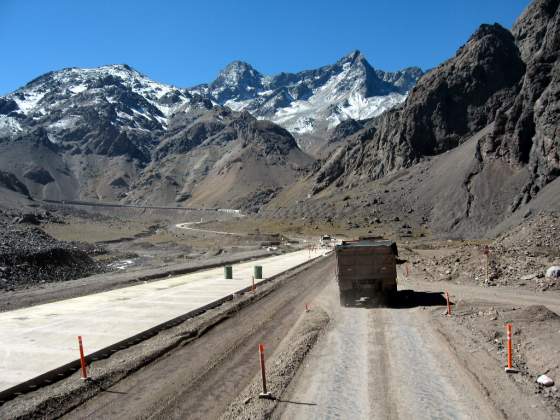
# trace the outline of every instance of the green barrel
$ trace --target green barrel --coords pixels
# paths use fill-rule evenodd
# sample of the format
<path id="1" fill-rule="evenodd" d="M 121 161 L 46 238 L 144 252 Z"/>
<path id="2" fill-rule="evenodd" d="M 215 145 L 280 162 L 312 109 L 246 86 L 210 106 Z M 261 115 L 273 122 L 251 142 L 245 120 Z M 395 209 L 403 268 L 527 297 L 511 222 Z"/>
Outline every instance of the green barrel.
<path id="1" fill-rule="evenodd" d="M 255 267 L 254 265 L 254 278 L 257 279 L 262 279 L 262 266 L 260 266 L 256 265 Z"/>
<path id="2" fill-rule="evenodd" d="M 224 266 L 224 275 L 225 279 L 232 279 L 233 277 L 233 273 L 232 266 Z"/>

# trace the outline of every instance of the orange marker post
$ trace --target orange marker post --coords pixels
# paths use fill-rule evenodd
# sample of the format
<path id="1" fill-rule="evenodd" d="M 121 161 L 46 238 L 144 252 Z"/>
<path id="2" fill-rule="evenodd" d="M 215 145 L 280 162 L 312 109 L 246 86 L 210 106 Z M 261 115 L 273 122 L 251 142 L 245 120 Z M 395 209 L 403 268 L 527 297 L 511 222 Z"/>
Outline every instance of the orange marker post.
<path id="1" fill-rule="evenodd" d="M 253 275 L 252 277 L 252 292 L 255 293 L 256 293 L 255 279 Z"/>
<path id="2" fill-rule="evenodd" d="M 512 363 L 512 324 L 508 323 L 507 325 L 506 323 L 507 339 L 507 366 L 504 370 L 508 373 L 518 373 L 517 369 L 513 368 Z"/>
<path id="3" fill-rule="evenodd" d="M 448 291 L 445 291 L 447 306 L 447 315 L 450 316 L 451 314 L 451 308 L 449 296 Z"/>
<path id="4" fill-rule="evenodd" d="M 305 307 L 305 312 L 309 312 L 310 310 L 308 305 L 306 302 Z"/>
<path id="5" fill-rule="evenodd" d="M 265 360 L 264 351 L 264 346 L 263 344 L 259 344 L 259 354 L 261 371 L 262 379 L 262 386 L 263 390 L 261 394 L 259 394 L 259 398 L 271 398 L 271 394 L 267 391 L 266 380 Z"/>
<path id="6" fill-rule="evenodd" d="M 89 379 L 89 377 L 87 373 L 87 369 L 83 348 L 82 337 L 78 335 L 79 351 L 80 355 L 81 373 L 81 379 L 85 380 Z"/>

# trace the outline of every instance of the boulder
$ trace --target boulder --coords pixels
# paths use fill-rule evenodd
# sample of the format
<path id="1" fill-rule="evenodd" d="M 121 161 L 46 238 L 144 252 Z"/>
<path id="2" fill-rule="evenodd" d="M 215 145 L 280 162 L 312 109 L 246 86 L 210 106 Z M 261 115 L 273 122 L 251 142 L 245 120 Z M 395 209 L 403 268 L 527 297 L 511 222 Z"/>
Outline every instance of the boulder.
<path id="1" fill-rule="evenodd" d="M 549 278 L 553 278 L 560 279 L 560 266 L 552 266 L 548 268 L 546 272 L 546 277 Z"/>
<path id="2" fill-rule="evenodd" d="M 546 375 L 540 375 L 537 379 L 537 383 L 538 383 L 546 387 L 549 387 L 554 385 L 554 380 Z"/>

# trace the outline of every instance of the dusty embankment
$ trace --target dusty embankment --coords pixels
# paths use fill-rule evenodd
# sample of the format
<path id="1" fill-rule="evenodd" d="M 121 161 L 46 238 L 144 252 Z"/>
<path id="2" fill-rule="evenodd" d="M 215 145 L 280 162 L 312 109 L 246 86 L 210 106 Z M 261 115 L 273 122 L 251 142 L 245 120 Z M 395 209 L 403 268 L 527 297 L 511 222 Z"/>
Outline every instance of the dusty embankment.
<path id="1" fill-rule="evenodd" d="M 463 241 L 428 241 L 412 243 L 401 247 L 403 257 L 409 260 L 410 274 L 428 281 L 446 281 L 458 284 L 470 284 L 493 288 L 510 287 L 540 292 L 560 290 L 560 278 L 546 278 L 546 271 L 550 266 L 560 265 L 560 251 L 557 238 L 560 231 L 560 215 L 549 212 L 542 212 L 528 215 L 520 224 L 500 234 L 494 239 Z"/>
<path id="2" fill-rule="evenodd" d="M 244 418 L 257 419 L 269 418 L 279 403 L 291 403 L 284 399 L 283 394 L 296 374 L 309 351 L 310 351 L 329 322 L 329 316 L 321 307 L 315 306 L 307 312 L 305 316 L 300 319 L 292 332 L 284 340 L 275 353 L 274 357 L 267 361 L 266 375 L 267 391 L 271 396 L 267 398 L 260 398 L 259 395 L 263 392 L 261 375 L 257 374 L 249 386 L 242 391 L 236 399 L 228 408 L 221 418 L 225 420 L 231 420 Z"/>
<path id="3" fill-rule="evenodd" d="M 557 385 L 548 387 L 537 384 L 537 378 L 544 374 L 556 381 L 560 381 L 560 316 L 554 312 L 541 305 L 520 306 L 515 304 L 506 305 L 472 300 L 459 300 L 452 308 L 451 316 L 441 316 L 438 312 L 434 314 L 436 324 L 461 361 L 483 386 L 490 398 L 497 403 L 505 414 L 512 418 L 520 416 L 519 408 L 526 406 L 540 409 L 526 412 L 527 418 L 538 418 L 538 413 L 543 410 L 552 418 L 560 418 L 560 393 Z M 511 323 L 513 328 L 512 343 L 512 365 L 519 373 L 508 374 L 503 370 L 507 363 L 507 336 L 505 327 L 506 323 Z"/>

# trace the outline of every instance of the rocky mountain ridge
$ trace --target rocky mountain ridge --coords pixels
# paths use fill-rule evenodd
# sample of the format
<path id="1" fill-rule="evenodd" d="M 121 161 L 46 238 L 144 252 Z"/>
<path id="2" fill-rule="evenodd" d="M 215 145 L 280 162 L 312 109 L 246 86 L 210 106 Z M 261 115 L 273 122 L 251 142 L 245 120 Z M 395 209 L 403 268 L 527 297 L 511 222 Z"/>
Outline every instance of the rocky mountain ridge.
<path id="1" fill-rule="evenodd" d="M 296 73 L 282 73 L 272 76 L 265 76 L 246 63 L 238 61 L 232 63 L 225 68 L 211 84 L 198 86 L 192 90 L 217 102 L 236 110 L 246 110 L 257 117 L 270 120 L 286 128 L 301 139 L 312 136 L 320 143 L 327 129 L 336 127 L 339 123 L 348 119 L 360 120 L 374 117 L 402 102 L 410 90 L 423 73 L 418 67 L 411 67 L 395 72 L 385 72 L 372 67 L 361 52 L 354 51 L 338 60 L 335 64 Z"/>
<path id="2" fill-rule="evenodd" d="M 0 164 L 7 184 L 36 198 L 65 199 L 92 199 L 114 201 L 156 202 L 165 205 L 188 202 L 193 196 L 193 189 L 214 177 L 226 177 L 236 161 L 246 168 L 230 176 L 232 181 L 253 167 L 248 161 L 264 153 L 267 157 L 257 165 L 265 174 L 267 165 L 273 166 L 269 172 L 278 176 L 258 185 L 259 177 L 252 183 L 244 183 L 245 189 L 230 188 L 231 195 L 238 191 L 237 205 L 243 205 L 243 201 L 260 189 L 276 189 L 293 181 L 312 160 L 299 150 L 296 142 L 289 132 L 273 124 L 259 121 L 246 112 L 231 111 L 197 94 L 154 82 L 127 66 L 117 65 L 91 69 L 68 69 L 43 75 L 15 92 L 2 98 L 0 121 Z M 225 205 L 228 200 L 225 193 L 222 198 L 214 196 L 197 200 L 198 205 Z M 181 166 L 178 159 L 183 159 L 186 166 Z"/>

